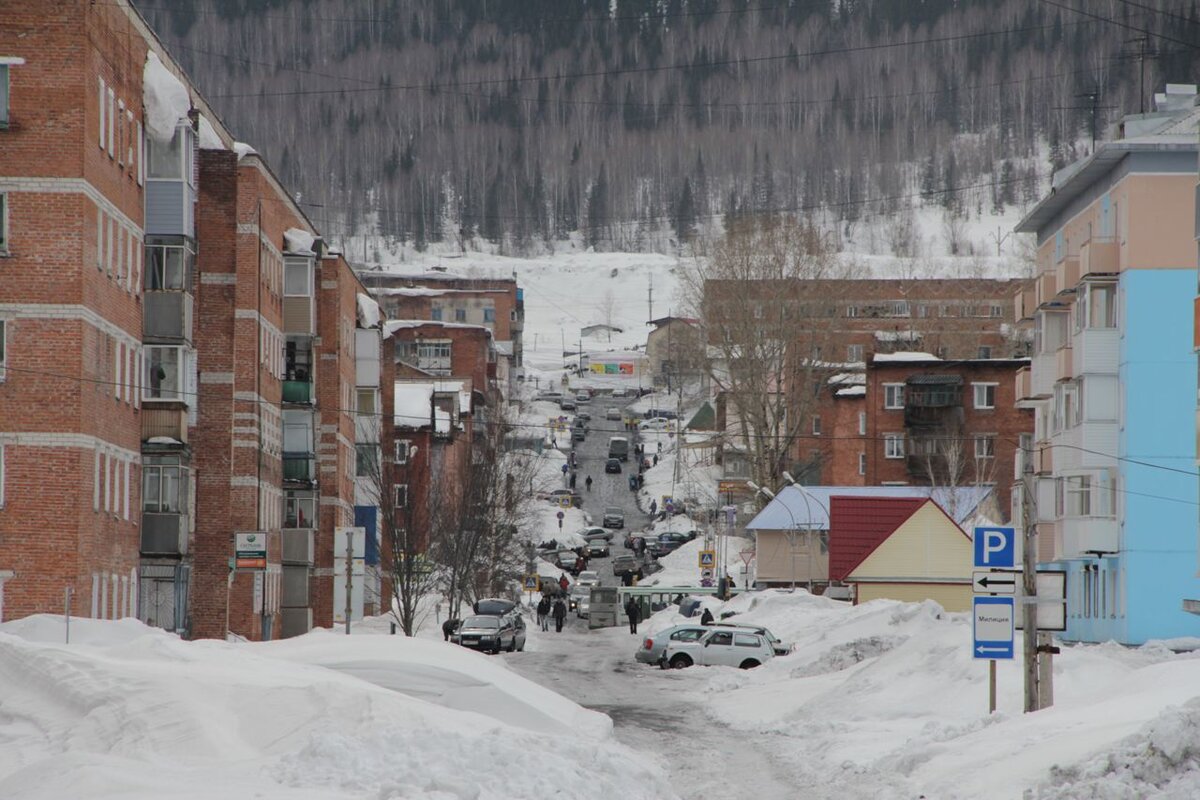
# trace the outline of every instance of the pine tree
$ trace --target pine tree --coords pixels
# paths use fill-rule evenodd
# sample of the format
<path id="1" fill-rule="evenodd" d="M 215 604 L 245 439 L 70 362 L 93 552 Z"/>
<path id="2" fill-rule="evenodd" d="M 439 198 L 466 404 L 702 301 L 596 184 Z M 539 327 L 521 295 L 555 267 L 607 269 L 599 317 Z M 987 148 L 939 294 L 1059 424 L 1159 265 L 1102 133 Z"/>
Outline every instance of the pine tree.
<path id="1" fill-rule="evenodd" d="M 695 237 L 696 211 L 690 180 L 685 178 L 683 186 L 675 206 L 672 220 L 677 239 L 681 245 Z"/>
<path id="2" fill-rule="evenodd" d="M 607 230 L 609 223 L 609 204 L 608 193 L 609 189 L 606 164 L 602 161 L 597 178 L 591 185 L 588 198 L 587 217 L 587 227 L 585 240 L 589 246 L 596 247 L 607 238 Z"/>

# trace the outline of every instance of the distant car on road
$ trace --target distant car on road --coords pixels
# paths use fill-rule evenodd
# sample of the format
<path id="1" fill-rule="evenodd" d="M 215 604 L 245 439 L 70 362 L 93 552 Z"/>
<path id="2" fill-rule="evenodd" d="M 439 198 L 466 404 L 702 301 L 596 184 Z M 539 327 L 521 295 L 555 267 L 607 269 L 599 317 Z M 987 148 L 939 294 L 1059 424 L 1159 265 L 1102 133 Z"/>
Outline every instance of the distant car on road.
<path id="1" fill-rule="evenodd" d="M 592 398 L 589 390 L 581 390 L 576 393 L 575 398 L 576 403 L 585 403 L 590 402 Z"/>
<path id="2" fill-rule="evenodd" d="M 598 537 L 604 538 L 606 541 L 611 542 L 615 535 L 613 531 L 600 527 L 593 526 L 579 529 L 576 533 L 585 539 L 590 539 Z"/>
<path id="3" fill-rule="evenodd" d="M 610 547 L 607 541 L 598 537 L 593 539 L 589 539 L 585 551 L 588 558 L 607 557 L 610 555 Z"/>
<path id="4" fill-rule="evenodd" d="M 600 585 L 600 577 L 598 572 L 593 570 L 587 570 L 580 573 L 577 579 L 577 585 L 587 587 L 596 586 Z"/>
<path id="5" fill-rule="evenodd" d="M 625 524 L 624 511 L 619 507 L 605 507 L 602 521 L 602 525 L 607 528 L 623 529 Z"/>
<path id="6" fill-rule="evenodd" d="M 546 391 L 544 392 L 540 392 L 535 395 L 534 399 L 538 401 L 545 401 L 557 403 L 563 398 L 563 394 L 561 392 L 553 391 Z"/>
<path id="7" fill-rule="evenodd" d="M 645 637 L 635 654 L 635 660 L 640 663 L 653 664 L 659 664 L 662 660 L 664 654 L 669 643 L 673 641 L 694 641 L 708 633 L 712 628 L 695 624 L 684 624 L 675 626 Z"/>
<path id="8" fill-rule="evenodd" d="M 559 406 L 561 410 L 568 410 L 572 411 L 576 410 L 577 406 L 575 399 L 571 397 L 563 397 L 559 402 Z"/>
<path id="9" fill-rule="evenodd" d="M 727 629 L 717 629 L 694 641 L 682 640 L 668 642 L 660 664 L 664 668 L 682 669 L 693 665 L 710 666 L 731 666 L 746 669 L 757 667 L 774 657 L 774 651 L 769 641 L 764 637 L 754 633 Z"/>
<path id="10" fill-rule="evenodd" d="M 621 461 L 616 458 L 610 458 L 606 460 L 605 469 L 606 474 L 613 473 L 621 473 L 622 471 Z"/>
<path id="11" fill-rule="evenodd" d="M 649 431 L 675 430 L 675 421 L 662 417 L 656 417 L 645 420 L 638 425 L 640 430 Z"/>
<path id="12" fill-rule="evenodd" d="M 626 390 L 622 388 L 617 388 L 612 390 L 611 395 L 614 398 L 623 398 L 627 396 Z"/>
<path id="13" fill-rule="evenodd" d="M 586 430 L 582 427 L 576 427 L 572 429 L 571 440 L 575 442 L 579 442 L 586 441 Z"/>
<path id="14" fill-rule="evenodd" d="M 581 601 L 585 601 L 590 597 L 591 587 L 582 585 L 577 583 L 571 590 L 568 596 L 568 610 L 576 610 Z"/>
<path id="15" fill-rule="evenodd" d="M 631 575 L 640 578 L 643 574 L 641 561 L 634 556 L 630 555 L 619 555 L 612 560 L 612 569 L 614 576 L 619 578 L 627 575 Z"/>
<path id="16" fill-rule="evenodd" d="M 610 407 L 605 411 L 605 419 L 619 421 L 622 419 L 622 412 L 620 408 Z"/>

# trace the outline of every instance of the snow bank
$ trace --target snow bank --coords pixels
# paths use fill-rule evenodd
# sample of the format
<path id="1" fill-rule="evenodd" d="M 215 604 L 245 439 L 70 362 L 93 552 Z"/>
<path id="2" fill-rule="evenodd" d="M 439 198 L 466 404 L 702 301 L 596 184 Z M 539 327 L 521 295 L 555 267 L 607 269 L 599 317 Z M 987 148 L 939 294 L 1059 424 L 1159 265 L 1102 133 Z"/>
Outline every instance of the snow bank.
<path id="1" fill-rule="evenodd" d="M 311 233 L 302 229 L 294 228 L 289 228 L 284 232 L 285 252 L 289 253 L 309 255 L 313 254 L 313 246 L 317 238 Z"/>
<path id="2" fill-rule="evenodd" d="M 72 620 L 72 644 L 49 642 L 59 621 L 45 617 L 0 626 L 0 685 L 4 686 L 0 749 L 0 797 L 32 800 L 105 796 L 126 799 L 248 797 L 338 800 L 369 797 L 385 800 L 495 800 L 514 797 L 649 800 L 676 797 L 660 768 L 613 740 L 607 721 L 508 672 L 501 662 L 438 643 L 394 637 L 343 637 L 322 633 L 274 644 L 233 645 L 212 641 L 188 642 L 131 621 Z M 484 713 L 466 712 L 453 706 L 477 700 Z M 491 715 L 514 715 L 517 726 Z M 371 683 L 396 682 L 398 691 Z M 571 735 L 544 733 L 570 729 Z"/>
<path id="3" fill-rule="evenodd" d="M 397 382 L 394 385 L 394 425 L 405 428 L 419 428 L 428 426 L 432 417 L 432 398 L 434 390 L 434 383 L 419 383 Z"/>
<path id="4" fill-rule="evenodd" d="M 358 321 L 361 327 L 366 328 L 374 328 L 379 326 L 382 319 L 382 313 L 377 302 L 367 295 L 362 293 L 357 293 L 357 307 Z"/>
<path id="5" fill-rule="evenodd" d="M 149 51 L 143 71 L 143 102 L 145 110 L 145 127 L 148 134 L 155 140 L 161 143 L 169 143 L 174 136 L 176 128 L 180 120 L 186 116 L 191 107 L 191 102 L 186 86 L 167 68 L 153 51 Z"/>
<path id="6" fill-rule="evenodd" d="M 207 117 L 201 116 L 199 120 L 198 142 L 201 149 L 210 150 L 225 150 L 227 149 Z"/>

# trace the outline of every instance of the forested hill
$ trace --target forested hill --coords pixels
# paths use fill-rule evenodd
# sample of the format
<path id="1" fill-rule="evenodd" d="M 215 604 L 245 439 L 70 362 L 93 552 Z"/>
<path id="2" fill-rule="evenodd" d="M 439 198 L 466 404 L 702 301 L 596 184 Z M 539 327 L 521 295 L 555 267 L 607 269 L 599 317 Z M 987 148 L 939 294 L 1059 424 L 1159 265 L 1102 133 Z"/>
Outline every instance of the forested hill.
<path id="1" fill-rule="evenodd" d="M 1139 108 L 1139 30 L 1149 31 L 1144 64 L 1146 96 L 1164 83 L 1195 80 L 1200 31 L 1195 0 L 702 0 L 134 0 L 236 134 L 266 155 L 331 233 L 370 230 L 418 242 L 479 236 L 525 252 L 577 231 L 599 249 L 644 249 L 664 230 L 687 236 L 697 226 L 752 211 L 799 210 L 852 226 L 864 216 L 905 213 L 913 203 L 941 204 L 948 216 L 968 216 L 1027 200 L 1044 190 L 1049 171 L 1089 147 L 1092 100 L 1081 95 L 1096 91 L 1098 125 Z"/>

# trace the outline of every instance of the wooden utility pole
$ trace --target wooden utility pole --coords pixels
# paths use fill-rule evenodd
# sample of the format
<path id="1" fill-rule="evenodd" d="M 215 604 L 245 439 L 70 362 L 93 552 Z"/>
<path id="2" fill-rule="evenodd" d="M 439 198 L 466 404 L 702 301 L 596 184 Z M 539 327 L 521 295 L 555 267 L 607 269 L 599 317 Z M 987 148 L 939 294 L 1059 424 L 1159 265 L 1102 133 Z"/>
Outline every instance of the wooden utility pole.
<path id="1" fill-rule="evenodd" d="M 353 563 L 354 549 L 353 545 L 354 537 L 354 529 L 346 529 L 347 540 L 346 545 L 346 572 L 345 576 L 346 580 L 345 589 L 345 631 L 346 635 L 350 635 L 351 631 L 352 603 L 353 569 Z"/>
<path id="2" fill-rule="evenodd" d="M 1039 676 L 1038 659 L 1036 561 L 1037 557 L 1036 540 L 1036 500 L 1031 490 L 1031 472 L 1023 469 L 1022 478 L 1022 576 L 1023 592 L 1021 613 L 1023 622 L 1023 644 L 1024 712 L 1031 712 L 1039 709 L 1038 680 Z M 1033 454 L 1032 450 L 1026 452 L 1027 458 L 1032 458 Z"/>

